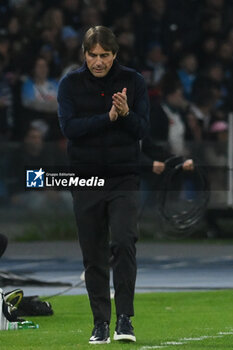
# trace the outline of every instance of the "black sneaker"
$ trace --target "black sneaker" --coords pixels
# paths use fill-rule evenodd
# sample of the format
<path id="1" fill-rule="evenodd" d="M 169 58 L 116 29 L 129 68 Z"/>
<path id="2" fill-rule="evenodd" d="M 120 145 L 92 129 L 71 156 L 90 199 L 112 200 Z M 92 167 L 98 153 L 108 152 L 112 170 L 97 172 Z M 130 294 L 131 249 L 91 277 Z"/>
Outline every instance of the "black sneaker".
<path id="1" fill-rule="evenodd" d="M 89 341 L 89 344 L 105 344 L 110 343 L 110 338 L 109 333 L 110 335 L 109 326 L 107 322 L 100 322 L 102 323 L 97 323 L 94 327 L 93 332 L 92 330 L 92 335 Z"/>
<path id="2" fill-rule="evenodd" d="M 119 315 L 117 319 L 116 327 L 114 335 L 114 340 L 120 341 L 119 340 L 125 341 L 129 341 L 136 342 L 136 338 L 134 333 L 132 324 L 130 319 L 127 315 L 121 314 L 123 315 Z"/>

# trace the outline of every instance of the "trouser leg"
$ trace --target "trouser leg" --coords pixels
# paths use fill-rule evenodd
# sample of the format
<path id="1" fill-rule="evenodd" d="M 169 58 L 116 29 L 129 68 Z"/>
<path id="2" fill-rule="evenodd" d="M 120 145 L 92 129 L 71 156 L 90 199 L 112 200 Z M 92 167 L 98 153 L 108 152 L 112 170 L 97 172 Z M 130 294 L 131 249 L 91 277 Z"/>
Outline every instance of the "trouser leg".
<path id="1" fill-rule="evenodd" d="M 109 283 L 109 251 L 108 228 L 106 208 L 106 204 L 103 199 L 102 191 L 81 191 L 79 192 L 73 193 L 74 207 L 78 230 L 78 234 L 83 257 L 83 261 L 85 269 L 85 279 L 91 307 L 95 323 L 99 321 L 105 321 L 110 322 L 111 312 L 111 307 Z"/>
<path id="2" fill-rule="evenodd" d="M 137 225 L 138 203 L 138 193 L 131 191 L 118 192 L 113 193 L 109 206 L 109 221 L 111 232 L 111 249 L 113 257 L 112 261 L 113 275 L 113 280 L 115 292 L 115 299 L 116 313 L 117 315 L 126 314 L 130 316 L 134 316 L 134 309 L 133 305 L 136 277 L 136 272 L 137 268 L 136 263 L 136 250 L 135 243 L 137 239 Z"/>

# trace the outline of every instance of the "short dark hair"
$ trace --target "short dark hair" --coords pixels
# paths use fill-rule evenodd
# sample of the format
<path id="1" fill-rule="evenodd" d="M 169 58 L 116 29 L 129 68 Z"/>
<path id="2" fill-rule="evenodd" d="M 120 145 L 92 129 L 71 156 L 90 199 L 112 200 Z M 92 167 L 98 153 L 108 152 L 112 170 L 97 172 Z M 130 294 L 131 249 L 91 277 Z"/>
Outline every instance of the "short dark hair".
<path id="1" fill-rule="evenodd" d="M 83 49 L 84 53 L 91 50 L 96 44 L 99 44 L 104 50 L 109 51 L 110 51 L 114 54 L 118 53 L 119 46 L 117 42 L 116 38 L 112 30 L 104 26 L 94 26 L 96 27 L 91 27 L 85 34 L 83 42 Z"/>

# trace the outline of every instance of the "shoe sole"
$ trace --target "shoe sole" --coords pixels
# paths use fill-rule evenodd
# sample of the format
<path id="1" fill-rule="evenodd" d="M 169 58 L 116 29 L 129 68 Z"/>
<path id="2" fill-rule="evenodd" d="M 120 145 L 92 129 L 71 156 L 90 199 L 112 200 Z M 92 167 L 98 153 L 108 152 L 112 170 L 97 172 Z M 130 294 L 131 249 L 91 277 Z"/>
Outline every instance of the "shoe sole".
<path id="1" fill-rule="evenodd" d="M 97 345 L 100 344 L 109 344 L 111 342 L 109 337 L 107 340 L 101 341 L 89 341 L 89 344 Z"/>
<path id="2" fill-rule="evenodd" d="M 113 339 L 117 341 L 121 341 L 136 342 L 136 337 L 132 335 L 128 334 L 117 334 L 115 331 Z"/>

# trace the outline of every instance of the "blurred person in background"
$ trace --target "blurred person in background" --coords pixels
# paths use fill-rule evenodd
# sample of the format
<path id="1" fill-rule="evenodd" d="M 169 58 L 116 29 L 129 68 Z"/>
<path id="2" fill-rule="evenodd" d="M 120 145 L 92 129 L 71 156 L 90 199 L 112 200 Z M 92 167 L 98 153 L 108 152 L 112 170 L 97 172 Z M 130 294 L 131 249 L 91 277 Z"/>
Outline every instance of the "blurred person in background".
<path id="1" fill-rule="evenodd" d="M 10 44 L 9 51 L 10 56 L 8 64 L 8 69 L 11 73 L 11 79 L 15 82 L 20 80 L 20 75 L 22 72 L 22 68 L 25 64 L 25 54 L 26 48 L 28 41 L 27 35 L 24 30 L 20 16 L 14 15 L 9 20 L 7 29 L 8 31 L 8 36 Z M 29 56 L 31 55 L 27 55 L 27 57 Z"/>
<path id="2" fill-rule="evenodd" d="M 221 208 L 223 203 L 225 203 L 226 199 L 226 194 L 228 190 L 227 186 L 228 180 L 228 168 L 227 170 L 228 162 L 228 123 L 223 120 L 219 120 L 214 122 L 210 125 L 209 132 L 209 142 L 205 144 L 204 154 L 207 167 L 209 185 L 211 189 L 210 205 L 207 211 L 205 216 L 208 226 L 207 237 L 214 238 L 221 237 L 221 230 L 218 224 L 217 220 L 222 216 L 221 211 L 217 208 Z"/>
<path id="3" fill-rule="evenodd" d="M 146 55 L 145 67 L 143 67 L 142 72 L 142 73 L 149 88 L 153 88 L 157 87 L 162 78 L 166 71 L 166 66 L 167 58 L 165 55 L 161 46 L 158 42 L 153 42 L 149 44 Z"/>
<path id="4" fill-rule="evenodd" d="M 80 30 L 79 31 L 80 36 L 82 39 L 87 29 L 93 26 L 93 27 L 101 24 L 103 20 L 102 17 L 102 13 L 95 7 L 91 5 L 87 5 L 82 8 L 81 15 L 81 23 L 82 25 Z"/>
<path id="5" fill-rule="evenodd" d="M 222 33 L 226 32 L 231 24 L 233 24 L 232 19 L 233 10 L 233 6 L 232 1 L 224 0 L 204 0 L 202 6 L 202 12 L 205 14 L 214 15 L 212 16 L 216 15 L 220 17 L 222 22 Z"/>
<path id="6" fill-rule="evenodd" d="M 24 34 L 22 28 L 19 17 L 15 15 L 11 17 L 8 23 L 7 30 L 8 28 L 8 35 L 11 45 L 11 55 L 15 55 L 16 53 L 21 51 L 22 49 L 23 44 L 25 44 L 26 39 Z"/>
<path id="7" fill-rule="evenodd" d="M 142 161 L 145 165 L 148 165 L 149 169 L 156 174 L 160 174 L 164 171 L 165 167 L 164 161 L 172 155 L 188 157 L 189 152 L 185 145 L 186 135 L 188 135 L 188 128 L 187 121 L 185 118 L 185 114 L 189 105 L 185 99 L 183 93 L 182 86 L 177 76 L 168 73 L 164 77 L 163 81 L 161 82 L 162 90 L 162 101 L 160 102 L 151 100 L 150 123 L 150 135 L 142 140 L 142 152 L 143 156 Z M 187 169 L 192 168 L 193 164 L 189 162 L 183 164 L 186 171 L 186 166 L 187 164 Z"/>
<path id="8" fill-rule="evenodd" d="M 68 26 L 64 26 L 62 32 L 62 39 L 63 45 L 62 52 L 63 50 L 62 61 L 62 66 L 63 70 L 67 69 L 71 66 L 75 65 L 76 67 L 81 66 L 82 62 L 82 60 L 80 63 L 80 54 L 81 44 L 79 36 L 77 31 L 75 31 L 72 27 Z"/>
<path id="9" fill-rule="evenodd" d="M 105 24 L 109 27 L 111 27 L 115 29 L 113 30 L 117 30 L 120 28 L 115 28 L 115 24 L 117 19 L 124 18 L 126 14 L 128 15 L 131 10 L 131 0 L 106 0 L 107 11 L 106 12 L 104 17 L 105 21 Z M 124 29 L 126 28 L 121 28 Z"/>
<path id="10" fill-rule="evenodd" d="M 14 124 L 12 112 L 12 93 L 10 85 L 6 75 L 4 72 L 5 63 L 5 59 L 3 55 L 0 52 L 0 141 L 6 140 L 4 141 L 10 140 L 11 137 Z"/>
<path id="11" fill-rule="evenodd" d="M 32 76 L 26 78 L 22 85 L 22 93 L 21 91 L 22 104 L 24 108 L 24 115 L 25 119 L 24 123 L 26 127 L 33 120 L 38 119 L 42 119 L 48 126 L 48 137 L 55 139 L 60 135 L 56 116 L 57 108 L 57 99 L 56 101 L 58 84 L 56 80 L 49 78 L 49 71 L 47 62 L 43 57 L 38 57 L 35 61 L 33 69 Z"/>
<path id="12" fill-rule="evenodd" d="M 166 55 L 170 56 L 172 62 L 174 56 L 185 51 L 189 50 L 198 45 L 199 39 L 199 27 L 200 5 L 195 1 L 187 2 L 180 0 L 175 1 L 169 0 L 149 0 L 145 2 L 145 11 L 143 27 L 143 35 L 145 46 L 154 41 L 160 42 Z"/>
<path id="13" fill-rule="evenodd" d="M 0 19 L 1 27 L 6 27 L 7 23 L 8 22 L 10 17 L 11 17 L 12 13 L 10 6 L 9 0 L 3 0 L 1 1 L 0 12 Z"/>
<path id="14" fill-rule="evenodd" d="M 123 32 L 132 32 L 133 28 L 133 25 L 132 16 L 130 12 L 125 12 L 127 13 L 122 13 L 121 16 L 115 18 L 114 22 L 113 23 L 113 27 L 115 32 L 117 33 L 122 31 Z"/>
<path id="15" fill-rule="evenodd" d="M 61 3 L 61 8 L 64 18 L 64 25 L 67 26 L 71 26 L 74 30 L 78 31 L 81 27 L 81 15 L 80 17 L 83 0 L 62 0 Z"/>
<path id="16" fill-rule="evenodd" d="M 215 104 L 215 100 L 214 95 L 210 87 L 203 87 L 198 89 L 195 93 L 193 97 L 193 101 L 190 105 L 189 110 L 187 114 L 187 119 L 189 127 L 191 132 L 190 135 L 190 140 L 195 141 L 194 145 L 200 145 L 203 140 L 208 138 L 208 134 L 210 122 L 212 118 L 212 113 L 214 109 Z"/>
<path id="17" fill-rule="evenodd" d="M 143 31 L 140 29 L 143 27 L 144 15 L 144 5 L 142 1 L 138 0 L 133 0 L 132 3 L 132 10 L 131 14 L 132 18 L 132 30 L 134 34 L 135 38 L 135 54 L 140 64 L 141 65 L 142 65 L 144 58 L 144 41 L 145 39 L 143 35 Z"/>
<path id="18" fill-rule="evenodd" d="M 10 60 L 10 42 L 7 31 L 4 29 L 0 29 L 0 54 L 3 56 L 4 60 L 5 67 L 9 64 Z"/>
<path id="19" fill-rule="evenodd" d="M 228 31 L 226 35 L 226 39 L 227 41 L 231 46 L 232 48 L 233 46 L 233 26 L 231 26 Z"/>
<path id="20" fill-rule="evenodd" d="M 211 11 L 213 12 L 218 11 L 222 12 L 224 8 L 225 2 L 227 1 L 223 0 L 205 0 L 204 2 L 205 10 Z"/>
<path id="21" fill-rule="evenodd" d="M 227 91 L 225 95 L 224 96 L 227 101 L 226 101 L 232 109 L 233 104 L 232 101 L 233 86 L 232 82 L 233 74 L 233 47 L 230 43 L 229 41 L 222 41 L 219 46 L 218 51 L 218 59 L 221 64 L 223 71 L 223 81 L 224 87 Z"/>
<path id="22" fill-rule="evenodd" d="M 31 2 L 30 0 L 25 0 L 27 1 L 15 1 L 12 5 L 12 9 L 11 7 L 12 14 L 18 17 L 21 25 L 22 33 L 26 36 L 27 40 L 32 40 L 36 39 L 36 32 L 37 26 L 40 21 L 41 16 L 43 7 L 43 1 L 39 0 L 35 2 Z"/>
<path id="23" fill-rule="evenodd" d="M 38 29 L 40 34 L 39 39 L 39 45 L 44 44 L 50 45 L 53 49 L 55 51 L 60 51 L 61 49 L 62 38 L 62 34 L 64 23 L 64 19 L 63 14 L 60 8 L 56 7 L 51 7 L 53 8 L 48 8 L 44 13 L 38 24 L 38 26 L 37 31 Z"/>
<path id="24" fill-rule="evenodd" d="M 8 190 L 10 198 L 10 203 L 16 208 L 24 210 L 24 209 L 37 211 L 39 209 L 50 210 L 56 208 L 60 205 L 58 199 L 60 196 L 59 191 L 41 191 L 37 192 L 33 191 L 25 191 L 25 167 L 30 167 L 33 169 L 39 169 L 43 166 L 52 166 L 54 163 L 53 150 L 45 141 L 44 133 L 39 125 L 31 125 L 25 134 L 21 145 L 12 152 L 9 161 L 9 169 L 8 173 L 9 175 L 8 182 L 9 188 Z"/>
<path id="25" fill-rule="evenodd" d="M 193 95 L 195 96 L 196 93 L 198 93 L 198 90 L 206 89 L 210 89 L 213 93 L 215 98 L 215 104 L 214 108 L 219 108 L 217 107 L 224 106 L 229 100 L 228 96 L 229 94 L 228 87 L 225 81 L 223 68 L 222 64 L 218 61 L 211 61 L 200 71 L 193 85 Z"/>
<path id="26" fill-rule="evenodd" d="M 199 50 L 198 59 L 199 63 L 199 67 L 203 67 L 207 66 L 209 62 L 213 61 L 217 56 L 217 52 L 219 39 L 216 36 L 210 35 L 203 37 L 201 43 Z"/>
<path id="27" fill-rule="evenodd" d="M 153 133 L 153 138 L 158 141 L 165 141 L 167 149 L 170 154 L 185 155 L 187 151 L 185 147 L 186 126 L 186 121 L 184 117 L 186 111 L 189 105 L 188 101 L 184 97 L 182 85 L 177 75 L 172 73 L 167 73 L 163 78 L 160 85 L 162 98 L 161 102 L 159 102 L 151 100 L 151 110 L 150 114 L 151 118 L 151 133 Z"/>
<path id="28" fill-rule="evenodd" d="M 223 120 L 218 120 L 220 121 L 214 121 L 210 126 L 209 130 L 210 136 L 210 140 L 214 141 L 209 147 L 205 149 L 206 160 L 207 159 L 208 160 L 208 164 L 214 166 L 227 166 L 228 157 L 227 156 L 228 131 L 228 124 L 227 122 Z M 217 178 L 216 180 L 215 178 L 216 182 L 218 182 Z"/>
<path id="29" fill-rule="evenodd" d="M 198 67 L 198 63 L 196 55 L 194 53 L 190 52 L 191 53 L 185 53 L 181 59 L 180 58 L 179 66 L 180 66 L 177 72 L 183 87 L 184 97 L 188 100 L 190 100 L 192 96 L 193 85 L 196 78 L 197 71 Z"/>
<path id="30" fill-rule="evenodd" d="M 162 100 L 159 102 L 155 100 L 151 99 L 150 123 L 150 130 L 149 135 L 142 140 L 141 155 L 141 211 L 142 213 L 141 222 L 148 222 L 152 219 L 154 223 L 159 222 L 155 217 L 156 216 L 158 203 L 157 198 L 164 172 L 166 169 L 166 160 L 175 156 L 179 156 L 179 162 L 183 163 L 183 171 L 192 171 L 194 168 L 194 162 L 190 158 L 189 150 L 186 144 L 186 138 L 188 134 L 188 124 L 185 118 L 185 114 L 188 107 L 188 103 L 184 97 L 181 82 L 176 74 L 167 73 L 161 82 L 161 88 Z M 157 228 L 155 231 L 159 233 Z"/>
<path id="31" fill-rule="evenodd" d="M 116 16 L 113 22 L 112 27 L 117 38 L 120 48 L 118 58 L 119 62 L 124 65 L 129 65 L 134 68 L 138 68 L 138 64 L 137 49 L 135 41 L 135 27 L 133 23 L 133 18 L 131 12 L 126 12 L 121 14 L 121 16 Z"/>
<path id="32" fill-rule="evenodd" d="M 45 44 L 40 47 L 38 56 L 39 56 L 45 59 L 48 65 L 49 70 L 50 74 L 50 77 L 54 79 L 58 79 L 61 75 L 62 67 L 62 56 L 60 52 L 54 48 L 49 44 Z"/>
<path id="33" fill-rule="evenodd" d="M 157 41 L 155 42 L 161 42 L 162 35 L 165 23 L 164 19 L 165 19 L 167 8 L 167 1 L 165 0 L 148 0 L 146 1 L 145 10 L 145 14 L 143 26 L 143 30 L 145 43 Z"/>
<path id="34" fill-rule="evenodd" d="M 216 121 L 223 121 L 227 122 L 228 121 L 228 117 L 229 109 L 228 110 L 227 106 L 221 106 L 212 110 L 212 117 L 210 123 L 210 125 L 214 123 Z"/>
<path id="35" fill-rule="evenodd" d="M 125 65 L 127 65 L 133 68 L 135 68 L 139 65 L 137 60 L 137 56 L 135 54 L 135 36 L 133 31 L 131 30 L 120 30 L 120 31 L 116 33 L 117 38 L 120 49 L 118 56 L 118 60 L 120 64 Z"/>
<path id="36" fill-rule="evenodd" d="M 48 27 L 52 28 L 55 33 L 58 34 L 61 32 L 64 24 L 64 20 L 63 13 L 60 8 L 56 7 L 49 8 L 45 13 L 44 13 L 42 21 L 43 27 Z"/>
<path id="37" fill-rule="evenodd" d="M 229 78 L 230 78 L 229 74 L 232 74 L 233 55 L 233 47 L 229 41 L 225 40 L 220 43 L 218 49 L 218 59 L 221 63 L 223 67 L 225 73 L 228 79 Z"/>
<path id="38" fill-rule="evenodd" d="M 222 105 L 227 101 L 228 97 L 228 88 L 225 79 L 223 66 L 220 61 L 216 61 L 214 62 L 210 62 L 208 66 L 207 64 L 206 71 L 206 78 L 215 83 L 219 85 L 221 95 L 220 95 L 218 100 L 216 102 L 215 106 L 218 107 Z"/>
<path id="39" fill-rule="evenodd" d="M 91 5 L 94 7 L 98 8 L 98 10 L 100 14 L 102 19 L 102 23 L 105 23 L 107 19 L 107 0 L 91 0 Z"/>
<path id="40" fill-rule="evenodd" d="M 202 31 L 204 36 L 215 36 L 219 38 L 220 39 L 223 33 L 223 21 L 220 13 L 218 12 L 211 13 L 209 12 L 204 12 L 201 21 L 201 31 Z"/>

